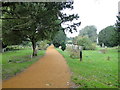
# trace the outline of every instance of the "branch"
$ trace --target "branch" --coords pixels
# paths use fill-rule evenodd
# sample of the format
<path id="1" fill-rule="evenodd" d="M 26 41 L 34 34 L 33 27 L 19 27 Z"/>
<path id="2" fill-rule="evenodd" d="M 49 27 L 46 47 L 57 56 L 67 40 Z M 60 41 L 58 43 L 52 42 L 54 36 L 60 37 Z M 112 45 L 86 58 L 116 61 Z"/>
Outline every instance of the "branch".
<path id="1" fill-rule="evenodd" d="M 14 17 L 16 18 L 10 17 L 12 18 L 0 18 L 0 19 L 4 20 L 13 19 L 27 19 L 29 17 L 22 17 L 18 18 L 20 17 Z"/>
<path id="2" fill-rule="evenodd" d="M 19 18 L 0 18 L 0 19 L 4 20 L 13 19 L 21 19 Z"/>
<path id="3" fill-rule="evenodd" d="M 32 23 L 31 19 L 30 21 L 27 22 L 23 24 L 14 26 L 12 29 L 19 28 L 23 27 L 21 28 L 23 28 L 28 25 Z"/>

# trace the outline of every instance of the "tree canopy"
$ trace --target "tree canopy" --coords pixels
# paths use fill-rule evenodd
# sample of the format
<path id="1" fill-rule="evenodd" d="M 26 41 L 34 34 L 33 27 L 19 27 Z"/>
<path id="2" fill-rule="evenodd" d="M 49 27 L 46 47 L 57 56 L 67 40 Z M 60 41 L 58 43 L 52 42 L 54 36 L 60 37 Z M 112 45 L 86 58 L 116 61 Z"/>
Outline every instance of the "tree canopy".
<path id="1" fill-rule="evenodd" d="M 88 26 L 84 27 L 81 31 L 80 29 L 79 36 L 87 36 L 92 42 L 96 42 L 97 40 L 97 30 L 95 26 L 91 25 L 92 26 Z"/>
<path id="2" fill-rule="evenodd" d="M 53 40 L 53 43 L 55 47 L 57 47 L 61 46 L 62 50 L 65 50 L 66 46 L 66 35 L 64 31 L 62 30 L 60 31 L 58 31 Z"/>
<path id="3" fill-rule="evenodd" d="M 119 45 L 118 44 L 118 37 L 119 39 L 118 34 L 114 26 L 109 26 L 105 28 L 99 32 L 98 39 L 99 45 L 103 46 L 101 45 L 104 44 L 106 46 L 111 47 Z"/>
<path id="4" fill-rule="evenodd" d="M 75 36 L 77 37 L 73 38 L 73 44 L 75 44 L 81 46 L 82 46 L 83 50 L 94 50 L 96 47 L 96 45 L 91 42 L 93 41 L 89 40 L 91 39 L 86 36 Z"/>
<path id="5" fill-rule="evenodd" d="M 36 42 L 39 40 L 48 39 L 53 39 L 54 35 L 60 30 L 61 30 L 61 24 L 64 22 L 72 21 L 73 20 L 79 18 L 79 16 L 74 14 L 70 15 L 65 14 L 67 13 L 63 13 L 60 11 L 67 8 L 69 9 L 73 9 L 73 5 L 72 7 L 73 2 L 41 2 L 37 3 L 33 2 L 13 2 L 2 2 L 2 12 L 3 12 L 1 17 L 3 21 L 3 42 L 10 45 L 17 44 L 23 43 L 21 42 L 24 41 L 30 41 L 32 42 L 33 50 L 33 56 L 35 56 L 36 55 L 35 50 L 36 46 Z M 69 25 L 62 30 L 69 30 L 70 32 L 78 26 L 80 25 L 80 22 L 76 23 L 72 24 L 74 25 Z"/>
<path id="6" fill-rule="evenodd" d="M 116 30 L 118 34 L 118 38 L 120 37 L 120 16 L 117 16 L 117 20 L 115 26 L 116 26 Z M 120 46 L 120 39 L 118 39 L 118 46 L 119 44 Z"/>

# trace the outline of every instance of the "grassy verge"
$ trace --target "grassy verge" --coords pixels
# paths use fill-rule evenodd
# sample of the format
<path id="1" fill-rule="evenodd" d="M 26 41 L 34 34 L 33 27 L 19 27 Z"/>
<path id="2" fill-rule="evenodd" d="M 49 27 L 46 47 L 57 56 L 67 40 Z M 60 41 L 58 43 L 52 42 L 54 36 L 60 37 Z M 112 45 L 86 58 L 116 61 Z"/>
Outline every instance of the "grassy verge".
<path id="1" fill-rule="evenodd" d="M 39 60 L 40 57 L 43 56 L 45 51 L 38 51 L 38 56 L 31 58 L 32 50 L 28 49 L 24 49 L 24 50 L 11 51 L 3 53 L 2 56 L 2 79 L 4 80 L 9 78 L 24 70 L 24 69 L 28 67 L 32 64 L 38 60 Z M 9 62 L 10 61 L 12 62 Z"/>
<path id="2" fill-rule="evenodd" d="M 83 51 L 83 61 L 81 62 L 80 63 L 79 59 L 72 59 L 69 57 L 69 53 L 67 51 L 63 51 L 59 49 L 57 49 L 65 58 L 66 59 L 68 64 L 70 68 L 73 73 L 72 77 L 72 81 L 81 88 L 117 88 L 118 84 L 118 54 L 117 49 L 113 49 L 111 48 L 112 49 L 108 49 L 106 54 L 101 53 L 97 50 L 93 51 L 91 50 L 87 50 Z"/>

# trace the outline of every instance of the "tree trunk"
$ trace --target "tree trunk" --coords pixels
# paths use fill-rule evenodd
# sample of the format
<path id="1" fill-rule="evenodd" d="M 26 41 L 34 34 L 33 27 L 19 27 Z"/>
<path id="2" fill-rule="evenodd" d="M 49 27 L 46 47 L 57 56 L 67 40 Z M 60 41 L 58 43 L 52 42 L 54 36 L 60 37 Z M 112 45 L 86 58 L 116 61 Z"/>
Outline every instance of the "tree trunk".
<path id="1" fill-rule="evenodd" d="M 32 56 L 37 56 L 37 51 L 36 47 L 36 43 L 33 39 L 32 44 L 33 52 Z"/>

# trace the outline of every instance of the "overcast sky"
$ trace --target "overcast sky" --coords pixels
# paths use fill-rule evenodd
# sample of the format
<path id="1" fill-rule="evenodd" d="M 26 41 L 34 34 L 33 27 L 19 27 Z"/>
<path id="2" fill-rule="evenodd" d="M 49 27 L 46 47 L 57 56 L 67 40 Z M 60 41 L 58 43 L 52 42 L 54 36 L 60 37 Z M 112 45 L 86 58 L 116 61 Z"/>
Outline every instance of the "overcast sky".
<path id="1" fill-rule="evenodd" d="M 95 25 L 97 29 L 97 33 L 104 28 L 108 26 L 113 25 L 115 24 L 117 19 L 116 16 L 117 14 L 118 16 L 118 1 L 120 1 L 120 0 L 74 0 L 74 10 L 70 11 L 72 10 L 65 10 L 64 12 L 71 14 L 71 13 L 75 13 L 79 15 L 80 16 L 79 21 L 81 21 L 81 23 L 80 27 L 77 28 L 78 32 L 74 32 L 73 34 L 69 33 L 66 33 L 68 37 L 73 37 L 78 35 L 79 31 L 80 30 L 86 26 L 89 25 Z"/>

